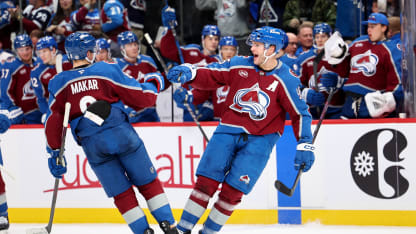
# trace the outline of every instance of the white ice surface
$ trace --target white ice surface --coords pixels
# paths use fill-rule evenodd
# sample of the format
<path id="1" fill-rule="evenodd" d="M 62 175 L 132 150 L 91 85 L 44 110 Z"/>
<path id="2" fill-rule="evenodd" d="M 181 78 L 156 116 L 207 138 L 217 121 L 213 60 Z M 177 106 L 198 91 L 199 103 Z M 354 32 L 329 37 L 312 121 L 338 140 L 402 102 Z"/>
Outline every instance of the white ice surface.
<path id="1" fill-rule="evenodd" d="M 272 225 L 225 225 L 220 233 L 237 234 L 251 233 L 260 234 L 280 234 L 278 233 L 287 234 L 416 234 L 416 227 L 377 226 L 333 226 L 323 225 L 316 223 L 311 223 L 303 225 L 282 225 L 278 224 Z M 128 234 L 132 233 L 126 224 L 54 224 L 51 234 Z M 44 227 L 46 225 L 40 224 L 11 224 L 8 234 L 25 234 L 27 229 Z M 156 234 L 161 234 L 163 233 L 156 224 L 151 226 L 154 229 Z M 202 227 L 198 224 L 193 231 L 194 234 Z"/>

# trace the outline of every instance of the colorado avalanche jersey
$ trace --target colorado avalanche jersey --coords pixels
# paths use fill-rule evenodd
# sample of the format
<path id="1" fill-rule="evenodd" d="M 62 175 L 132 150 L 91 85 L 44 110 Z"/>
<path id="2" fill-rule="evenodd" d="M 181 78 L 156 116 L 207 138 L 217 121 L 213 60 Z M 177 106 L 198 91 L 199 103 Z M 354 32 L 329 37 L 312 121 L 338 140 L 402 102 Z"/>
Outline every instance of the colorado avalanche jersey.
<path id="1" fill-rule="evenodd" d="M 98 24 L 100 24 L 100 17 L 98 9 L 96 8 L 91 11 L 90 11 L 85 7 L 81 7 L 81 8 L 77 10 L 72 13 L 70 18 L 73 26 L 76 30 L 85 31 L 89 32 L 93 30 L 93 25 Z"/>
<path id="2" fill-rule="evenodd" d="M 317 49 L 312 49 L 305 53 L 304 53 L 299 57 L 302 61 L 300 65 L 299 73 L 301 82 L 303 86 L 315 89 L 315 87 L 309 87 L 309 83 L 311 79 L 315 79 L 315 76 L 313 67 L 314 61 L 317 55 Z M 329 102 L 329 107 L 334 108 L 340 108 L 343 106 L 345 99 L 345 93 L 341 90 L 337 90 L 333 96 L 330 103 Z M 321 75 L 329 71 L 332 67 L 323 57 L 318 63 L 316 72 L 317 78 L 317 82 L 319 82 Z M 327 97 L 329 93 L 323 92 Z"/>
<path id="3" fill-rule="evenodd" d="M 42 63 L 38 63 L 31 71 L 31 83 L 37 97 L 37 101 L 39 108 L 42 113 L 46 113 L 48 109 L 47 99 L 49 98 L 48 85 L 51 79 L 54 78 L 57 73 L 56 65 L 50 65 Z M 64 71 L 72 69 L 72 63 L 68 59 L 66 55 L 62 55 L 62 70 Z"/>
<path id="4" fill-rule="evenodd" d="M 205 67 L 197 68 L 196 78 L 189 83 L 194 87 L 205 90 L 210 90 L 215 89 L 221 86 L 228 85 L 230 89 L 225 102 L 226 109 L 222 115 L 221 122 L 216 131 L 226 133 L 246 133 L 256 135 L 264 135 L 278 132 L 282 135 L 284 128 L 286 112 L 290 115 L 296 139 L 302 142 L 312 142 L 311 125 L 311 116 L 308 111 L 308 106 L 300 97 L 300 81 L 293 73 L 288 66 L 279 61 L 276 67 L 270 71 L 263 71 L 253 63 L 253 57 L 244 57 L 236 56 L 230 60 L 211 68 Z"/>
<path id="5" fill-rule="evenodd" d="M 297 63 L 297 57 L 293 55 L 294 56 L 288 55 L 290 54 L 287 54 L 283 55 L 280 59 L 283 63 L 290 67 L 294 72 L 297 72 L 298 68 Z"/>
<path id="6" fill-rule="evenodd" d="M 100 17 L 102 20 L 102 29 L 105 34 L 109 36 L 112 41 L 117 42 L 117 35 L 122 32 L 130 30 L 129 23 L 128 25 L 127 10 L 123 6 L 118 0 L 109 0 L 105 2 L 105 3 L 100 13 Z"/>
<path id="7" fill-rule="evenodd" d="M 8 9 L 11 8 L 15 8 L 15 6 L 10 2 L 0 2 L 0 29 L 1 29 L 7 25 L 9 25 L 11 21 L 11 15 Z"/>
<path id="8" fill-rule="evenodd" d="M 26 30 L 28 25 L 29 27 L 29 24 L 35 24 L 39 30 L 40 29 L 42 31 L 46 30 L 47 27 L 50 22 L 52 15 L 51 9 L 47 6 L 42 6 L 36 9 L 35 10 L 33 5 L 29 5 L 24 9 L 23 14 L 24 17 L 23 22 Z"/>
<path id="9" fill-rule="evenodd" d="M 377 42 L 371 42 L 368 38 L 368 36 L 364 36 L 357 39 L 350 45 L 349 54 L 341 64 L 337 65 L 335 71 L 342 77 L 349 77 L 348 81 L 345 83 L 343 88 L 345 92 L 350 92 L 360 95 L 364 95 L 370 92 L 378 91 L 392 91 L 397 100 L 403 100 L 403 93 L 399 70 L 395 65 L 394 59 L 391 51 L 385 41 Z"/>
<path id="10" fill-rule="evenodd" d="M 145 74 L 150 73 L 157 72 L 157 67 L 154 61 L 150 56 L 145 55 L 141 55 L 137 58 L 135 63 L 131 63 L 127 61 L 123 58 L 115 58 L 116 61 L 118 65 L 119 65 L 123 72 L 129 75 L 134 78 L 138 81 L 142 83 L 144 78 Z"/>
<path id="11" fill-rule="evenodd" d="M 183 58 L 185 63 L 188 63 L 200 66 L 204 66 L 210 63 L 215 62 L 219 62 L 219 56 L 210 56 L 204 55 L 200 46 L 193 44 L 181 47 Z M 171 30 L 167 30 L 161 39 L 160 49 L 162 56 L 163 56 L 175 62 L 180 63 L 178 51 L 175 41 L 174 37 Z"/>
<path id="12" fill-rule="evenodd" d="M 32 67 L 36 66 L 38 62 L 36 59 L 33 59 L 33 63 L 30 65 L 23 63 L 19 58 L 15 57 L 10 57 L 1 67 L 2 74 L 1 81 L 1 109 L 5 109 L 10 110 L 17 107 L 21 108 L 24 114 L 27 114 L 32 112 L 38 110 L 38 105 L 37 105 L 35 92 L 31 85 L 30 75 Z"/>
<path id="13" fill-rule="evenodd" d="M 225 108 L 224 104 L 229 91 L 229 86 L 225 85 L 218 88 L 214 90 L 204 90 L 193 88 L 191 89 L 194 99 L 193 98 L 193 103 L 194 105 L 198 105 L 203 103 L 208 100 L 212 102 L 214 119 L 219 120 L 221 119 L 221 116 Z M 219 66 L 219 63 L 212 63 L 207 66 L 210 67 L 215 67 Z"/>
<path id="14" fill-rule="evenodd" d="M 122 72 L 118 65 L 114 63 L 100 62 L 86 66 L 80 67 L 60 73 L 51 80 L 49 84 L 49 108 L 45 125 L 45 132 L 48 146 L 53 149 L 58 149 L 61 144 L 61 135 L 65 104 L 67 102 L 71 103 L 70 117 L 71 129 L 76 137 L 75 131 L 80 119 L 89 104 L 97 100 L 104 100 L 123 110 L 123 105 L 121 101 L 138 111 L 149 106 L 155 105 L 157 94 L 157 89 L 152 83 L 140 83 L 130 78 Z"/>
<path id="15" fill-rule="evenodd" d="M 204 90 L 193 88 L 195 89 L 191 89 L 194 98 L 193 100 L 193 104 L 197 106 L 209 100 L 212 102 L 214 119 L 219 120 L 220 120 L 222 114 L 225 109 L 225 101 L 230 88 L 226 85 L 218 88 L 214 90 Z"/>

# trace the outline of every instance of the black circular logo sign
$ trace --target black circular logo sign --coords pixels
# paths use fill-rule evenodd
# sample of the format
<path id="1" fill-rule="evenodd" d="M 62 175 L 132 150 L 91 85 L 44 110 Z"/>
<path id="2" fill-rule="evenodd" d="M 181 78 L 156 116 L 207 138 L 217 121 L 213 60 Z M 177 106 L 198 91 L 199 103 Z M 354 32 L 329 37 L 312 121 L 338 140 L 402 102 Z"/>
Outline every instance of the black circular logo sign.
<path id="1" fill-rule="evenodd" d="M 351 154 L 350 165 L 352 176 L 355 182 L 360 189 L 367 194 L 378 198 L 387 199 L 391 199 L 399 197 L 406 193 L 409 187 L 409 181 L 400 174 L 404 167 L 400 166 L 400 162 L 404 160 L 400 155 L 407 145 L 407 141 L 405 137 L 401 132 L 394 129 L 386 129 L 378 129 L 367 133 L 360 137 L 354 146 Z M 380 180 L 384 180 L 385 183 L 391 186 L 394 190 L 394 194 L 390 196 L 383 195 L 380 190 Z M 387 131 L 394 136 L 382 145 L 378 141 L 380 134 Z M 379 160 L 384 158 L 392 163 L 383 171 L 379 171 Z M 378 147 L 382 147 L 382 149 L 378 149 Z M 381 152 L 381 155 L 377 155 Z"/>

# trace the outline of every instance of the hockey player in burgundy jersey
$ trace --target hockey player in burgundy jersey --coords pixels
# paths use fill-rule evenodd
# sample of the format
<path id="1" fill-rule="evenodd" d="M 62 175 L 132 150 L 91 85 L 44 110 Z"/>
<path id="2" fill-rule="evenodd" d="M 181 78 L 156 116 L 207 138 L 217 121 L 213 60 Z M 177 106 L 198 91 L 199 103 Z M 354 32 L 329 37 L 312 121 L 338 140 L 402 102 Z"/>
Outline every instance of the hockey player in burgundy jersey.
<path id="1" fill-rule="evenodd" d="M 38 110 L 35 94 L 30 84 L 30 71 L 33 66 L 36 65 L 36 60 L 32 56 L 32 42 L 27 34 L 23 34 L 16 37 L 14 44 L 17 56 L 8 58 L 4 64 L 0 64 L 1 78 L 1 92 L 0 125 L 0 133 L 5 133 L 12 124 L 33 123 L 41 123 L 41 114 Z M 0 231 L 9 229 L 8 208 L 6 197 L 6 188 L 0 171 Z M 0 164 L 3 164 L 2 157 L 0 151 Z"/>
<path id="2" fill-rule="evenodd" d="M 157 67 L 154 61 L 151 57 L 146 55 L 140 54 L 140 42 L 137 36 L 133 32 L 129 31 L 126 31 L 119 34 L 117 38 L 121 51 L 123 58 L 115 58 L 116 61 L 124 73 L 125 73 L 137 80 L 138 82 L 143 83 L 147 76 L 151 76 L 158 75 L 162 79 L 164 79 L 160 73 L 158 72 Z M 159 122 L 160 120 L 156 110 L 155 106 L 149 106 L 149 107 L 138 112 L 132 110 L 129 115 L 131 123 L 142 122 Z"/>
<path id="3" fill-rule="evenodd" d="M 49 81 L 57 74 L 63 71 L 68 70 L 72 68 L 72 63 L 68 59 L 66 55 L 59 54 L 57 49 L 57 44 L 54 38 L 50 36 L 47 36 L 40 38 L 36 45 L 36 53 L 43 63 L 38 63 L 37 66 L 32 69 L 31 74 L 31 83 L 37 97 L 37 102 L 40 110 L 45 117 L 48 109 L 47 101 L 49 97 L 48 88 Z"/>
<path id="4" fill-rule="evenodd" d="M 23 123 L 32 124 L 41 123 L 41 116 L 42 114 L 39 110 L 36 100 L 35 92 L 32 87 L 30 77 L 31 69 L 37 65 L 37 59 L 32 57 L 33 51 L 33 46 L 31 40 L 27 34 L 23 34 L 18 36 L 17 36 L 14 42 L 14 47 L 18 56 L 9 58 L 1 67 L 2 74 L 1 85 L 1 109 L 6 112 L 8 112 L 8 116 L 13 124 L 25 124 Z"/>
<path id="5" fill-rule="evenodd" d="M 215 25 L 205 25 L 202 31 L 201 37 L 201 41 L 202 47 L 195 44 L 191 44 L 180 48 L 183 57 L 183 61 L 191 64 L 203 66 L 213 62 L 218 62 L 219 60 L 218 56 L 216 53 L 218 46 L 220 37 L 220 33 L 219 28 Z M 164 26 L 168 29 L 162 37 L 160 44 L 161 55 L 175 62 L 180 63 L 181 61 L 177 46 L 174 36 L 170 27 L 176 25 L 176 15 L 174 9 L 166 6 L 162 11 L 162 21 Z"/>
<path id="6" fill-rule="evenodd" d="M 252 189 L 266 165 L 273 147 L 283 132 L 286 112 L 290 114 L 294 131 L 298 144 L 295 159 L 295 167 L 298 171 L 301 165 L 305 164 L 304 171 L 309 171 L 314 161 L 311 128 L 311 116 L 308 111 L 308 106 L 300 97 L 300 81 L 287 66 L 277 59 L 283 55 L 284 35 L 281 30 L 267 26 L 253 30 L 247 41 L 251 48 L 253 56 L 247 57 L 237 56 L 213 68 L 205 67 L 197 67 L 187 64 L 174 67 L 168 72 L 168 79 L 172 82 L 188 83 L 194 87 L 206 90 L 212 90 L 224 85 L 229 85 L 230 89 L 225 102 L 227 109 L 223 112 L 220 124 L 215 131 L 202 157 L 197 169 L 197 181 L 183 212 L 178 229 L 185 233 L 190 233 L 192 229 L 204 212 L 210 199 L 217 190 L 222 183 L 221 191 L 200 233 L 214 233 L 219 231 L 231 215 L 236 205 L 240 204 L 243 194 L 248 194 Z"/>
<path id="7" fill-rule="evenodd" d="M 100 38 L 96 40 L 96 49 L 97 49 L 96 53 L 95 62 L 105 61 L 108 62 L 113 62 L 112 55 L 111 57 L 110 45 L 111 41 L 110 39 Z"/>
<path id="8" fill-rule="evenodd" d="M 349 48 L 342 39 L 338 33 L 334 33 L 325 44 L 325 56 L 328 63 L 335 65 L 334 71 L 338 73 L 341 77 L 349 77 L 342 88 L 346 93 L 347 97 L 342 112 L 342 117 L 347 118 L 378 118 L 388 116 L 396 116 L 396 107 L 402 103 L 404 97 L 400 76 L 400 69 L 394 63 L 395 59 L 394 56 L 400 56 L 400 53 L 393 53 L 386 40 L 386 36 L 388 25 L 388 20 L 383 14 L 377 13 L 372 13 L 364 23 L 368 25 L 368 35 L 360 37 L 353 41 Z M 335 78 L 333 83 L 339 83 Z"/>
<path id="9" fill-rule="evenodd" d="M 204 90 L 193 88 L 189 91 L 184 88 L 178 88 L 174 93 L 174 99 L 177 104 L 179 108 L 187 108 L 184 106 L 184 102 L 187 101 L 189 105 L 194 106 L 202 104 L 206 106 L 209 104 L 203 102 L 209 101 L 212 102 L 213 112 L 213 116 L 215 120 L 220 120 L 222 112 L 225 108 L 224 104 L 229 90 L 229 86 L 225 85 L 220 87 L 215 90 Z M 235 38 L 231 36 L 221 37 L 219 44 L 219 52 L 221 62 L 225 62 L 238 54 L 238 46 L 237 42 Z M 217 66 L 217 63 L 212 63 L 207 66 L 212 67 Z M 209 109 L 207 108 L 200 108 L 203 110 Z M 198 109 L 193 109 L 197 112 L 199 112 Z M 186 116 L 184 116 L 184 120 L 186 121 Z M 188 117 L 191 122 L 193 120 Z M 200 119 L 198 120 L 202 121 L 205 119 Z M 195 114 L 198 116 L 198 113 Z M 202 116 L 206 116 L 206 114 Z"/>
<path id="10" fill-rule="evenodd" d="M 314 43 L 315 41 L 314 47 L 300 55 L 297 60 L 301 82 L 305 87 L 302 91 L 302 97 L 310 107 L 311 113 L 314 119 L 319 119 L 321 110 L 322 110 L 324 103 L 330 91 L 329 87 L 324 87 L 325 82 L 320 84 L 321 77 L 325 77 L 322 79 L 336 79 L 339 75 L 329 71 L 331 66 L 323 57 L 324 44 L 332 34 L 332 28 L 326 23 L 321 23 L 314 26 L 313 31 Z M 334 94 L 328 106 L 328 109 L 324 118 L 330 118 L 335 119 L 340 117 L 342 109 L 345 99 L 345 95 L 343 91 L 334 87 Z M 317 78 L 314 78 L 316 74 Z"/>
<path id="11" fill-rule="evenodd" d="M 131 229 L 135 233 L 153 233 L 149 226 L 145 215 L 139 205 L 133 189 L 135 186 L 145 199 L 152 214 L 159 223 L 164 233 L 177 233 L 173 216 L 166 196 L 159 180 L 155 169 L 147 153 L 143 142 L 129 122 L 124 110 L 124 104 L 128 105 L 137 110 L 154 105 L 159 91 L 164 88 L 164 80 L 156 76 L 150 77 L 143 83 L 139 83 L 122 72 L 118 65 L 114 63 L 100 62 L 91 64 L 94 60 L 95 40 L 90 34 L 77 32 L 72 34 L 66 39 L 65 46 L 68 57 L 73 63 L 74 69 L 57 74 L 49 83 L 49 109 L 45 125 L 45 131 L 47 142 L 47 150 L 51 155 L 48 161 L 50 171 L 56 178 L 60 178 L 66 171 L 66 164 L 57 161 L 61 144 L 61 134 L 65 102 L 72 103 L 69 118 L 72 132 L 78 144 L 82 146 L 90 165 L 108 196 L 114 198 L 114 203 Z"/>

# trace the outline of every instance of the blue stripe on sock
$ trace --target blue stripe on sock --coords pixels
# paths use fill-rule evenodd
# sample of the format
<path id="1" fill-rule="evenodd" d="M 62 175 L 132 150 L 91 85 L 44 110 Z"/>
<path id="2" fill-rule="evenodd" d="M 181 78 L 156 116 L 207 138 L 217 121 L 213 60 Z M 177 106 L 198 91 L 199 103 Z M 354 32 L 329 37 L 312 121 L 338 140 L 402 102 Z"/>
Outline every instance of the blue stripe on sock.
<path id="1" fill-rule="evenodd" d="M 197 223 L 200 217 L 195 216 L 185 210 L 184 210 L 181 217 L 181 220 L 183 220 L 189 223 L 192 223 L 194 225 Z M 179 229 L 182 231 L 189 231 L 189 229 L 180 226 L 180 221 L 177 227 Z"/>
<path id="2" fill-rule="evenodd" d="M 163 221 L 168 221 L 171 225 L 175 223 L 175 221 L 172 214 L 170 205 L 165 205 L 151 212 L 154 217 L 158 222 L 159 223 Z"/>
<path id="3" fill-rule="evenodd" d="M 144 232 L 149 226 L 145 216 L 142 217 L 133 222 L 128 225 L 133 232 L 134 233 L 144 233 Z"/>
<path id="4" fill-rule="evenodd" d="M 0 216 L 7 216 L 8 214 L 8 206 L 6 201 L 5 203 L 1 204 L 0 207 Z"/>
<path id="5" fill-rule="evenodd" d="M 208 217 L 204 224 L 204 228 L 205 226 L 206 228 L 219 232 L 222 227 L 223 226 L 216 223 L 213 221 Z"/>

